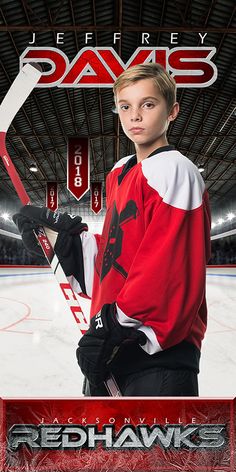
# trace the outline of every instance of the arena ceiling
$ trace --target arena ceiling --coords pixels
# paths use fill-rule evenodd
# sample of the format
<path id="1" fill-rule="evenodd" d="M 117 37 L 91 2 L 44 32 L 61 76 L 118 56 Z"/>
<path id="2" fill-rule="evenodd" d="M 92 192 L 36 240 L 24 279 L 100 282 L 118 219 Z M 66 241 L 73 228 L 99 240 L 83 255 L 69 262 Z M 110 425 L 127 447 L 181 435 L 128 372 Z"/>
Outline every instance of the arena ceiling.
<path id="1" fill-rule="evenodd" d="M 19 57 L 32 40 L 32 33 L 36 35 L 35 46 L 60 48 L 72 60 L 78 51 L 85 46 L 85 32 L 93 33 L 88 45 L 103 47 L 112 46 L 125 63 L 142 43 L 142 33 L 149 33 L 149 47 L 189 47 L 214 46 L 216 50 L 213 60 L 218 70 L 218 78 L 211 86 L 203 88 L 179 88 L 178 95 L 181 111 L 178 118 L 169 129 L 169 142 L 196 164 L 203 164 L 205 169 L 202 174 L 209 192 L 213 210 L 224 207 L 228 209 L 236 204 L 236 162 L 235 145 L 236 131 L 235 64 L 236 34 L 235 0 L 226 0 L 120 0 L 115 2 L 110 0 L 1 0 L 0 5 L 0 101 L 4 97 L 19 70 Z M 36 89 L 19 112 L 9 130 L 7 143 L 8 151 L 34 204 L 43 204 L 45 200 L 45 184 L 47 180 L 57 180 L 59 184 L 59 207 L 70 208 L 77 204 L 66 188 L 67 136 L 89 136 L 91 159 L 91 180 L 105 181 L 106 175 L 118 159 L 134 151 L 120 127 L 117 115 L 112 112 L 113 97 L 111 88 L 52 88 Z M 14 190 L 1 161 L 0 166 L 0 198 L 2 202 L 18 202 Z M 40 171 L 34 174 L 28 169 L 34 160 Z M 57 44 L 58 32 L 63 33 L 63 44 Z M 176 33 L 177 43 L 171 45 L 171 33 Z M 88 193 L 79 204 L 88 205 Z M 114 33 L 120 33 L 120 38 L 114 45 Z M 200 36 L 206 34 L 203 45 Z"/>

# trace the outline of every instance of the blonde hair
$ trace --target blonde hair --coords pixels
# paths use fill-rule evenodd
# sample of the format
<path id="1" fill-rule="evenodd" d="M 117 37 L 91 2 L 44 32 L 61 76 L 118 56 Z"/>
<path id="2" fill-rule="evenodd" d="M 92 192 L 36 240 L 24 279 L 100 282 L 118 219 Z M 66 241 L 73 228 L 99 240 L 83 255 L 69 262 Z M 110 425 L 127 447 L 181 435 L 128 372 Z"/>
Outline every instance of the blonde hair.
<path id="1" fill-rule="evenodd" d="M 145 63 L 133 66 L 127 69 L 118 77 L 114 83 L 113 88 L 114 95 L 116 99 L 117 91 L 123 88 L 140 80 L 147 79 L 153 79 L 156 86 L 158 90 L 166 100 L 168 110 L 171 110 L 173 106 L 176 101 L 176 84 L 174 80 L 159 63 Z"/>

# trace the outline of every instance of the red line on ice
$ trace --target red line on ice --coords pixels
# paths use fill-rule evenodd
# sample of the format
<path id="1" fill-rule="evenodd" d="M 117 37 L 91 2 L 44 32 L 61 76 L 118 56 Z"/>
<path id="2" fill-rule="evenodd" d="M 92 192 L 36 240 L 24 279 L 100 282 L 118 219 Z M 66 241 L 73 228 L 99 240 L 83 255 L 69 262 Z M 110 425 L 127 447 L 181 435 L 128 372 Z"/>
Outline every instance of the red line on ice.
<path id="1" fill-rule="evenodd" d="M 12 301 L 20 304 L 26 307 L 27 311 L 25 315 L 17 321 L 5 327 L 1 328 L 0 327 L 0 331 L 6 331 L 7 329 L 12 327 L 15 326 L 28 318 L 30 318 L 29 317 L 31 313 L 31 307 L 25 303 L 20 301 L 4 297 L 0 297 L 2 299 L 8 300 L 12 302 Z"/>

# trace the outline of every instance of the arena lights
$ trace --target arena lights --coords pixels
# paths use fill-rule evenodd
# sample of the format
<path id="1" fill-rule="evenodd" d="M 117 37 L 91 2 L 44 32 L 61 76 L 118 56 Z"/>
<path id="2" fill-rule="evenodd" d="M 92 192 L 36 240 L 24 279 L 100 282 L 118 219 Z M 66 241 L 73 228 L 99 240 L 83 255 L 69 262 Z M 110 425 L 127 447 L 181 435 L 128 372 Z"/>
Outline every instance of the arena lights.
<path id="1" fill-rule="evenodd" d="M 198 167 L 198 171 L 201 173 L 203 173 L 205 169 L 203 164 L 201 163 L 200 163 L 196 166 Z"/>
<path id="2" fill-rule="evenodd" d="M 225 223 L 231 222 L 235 217 L 236 219 L 236 212 L 228 212 L 225 218 L 220 217 L 217 221 L 211 223 L 211 229 L 213 229 L 217 226 L 219 225 L 219 226 Z"/>
<path id="3" fill-rule="evenodd" d="M 9 221 L 10 219 L 10 215 L 6 212 L 5 212 L 1 214 L 1 219 L 2 217 L 5 221 Z"/>
<path id="4" fill-rule="evenodd" d="M 2 219 L 4 222 L 10 224 L 8 223 L 13 224 L 12 215 L 10 214 L 6 211 L 2 211 L 0 214 L 0 220 Z"/>
<path id="5" fill-rule="evenodd" d="M 235 216 L 235 214 L 231 212 L 227 214 L 227 217 L 228 221 L 232 221 L 232 220 Z"/>
<path id="6" fill-rule="evenodd" d="M 38 168 L 36 164 L 37 163 L 32 163 L 29 168 L 30 171 L 33 172 L 38 172 Z"/>

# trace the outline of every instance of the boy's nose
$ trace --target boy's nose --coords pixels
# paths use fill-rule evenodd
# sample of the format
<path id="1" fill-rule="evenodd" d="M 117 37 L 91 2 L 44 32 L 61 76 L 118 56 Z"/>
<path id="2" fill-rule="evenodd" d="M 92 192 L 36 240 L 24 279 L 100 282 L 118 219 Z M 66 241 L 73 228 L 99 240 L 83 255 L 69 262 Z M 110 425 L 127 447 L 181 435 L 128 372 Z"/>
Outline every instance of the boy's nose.
<path id="1" fill-rule="evenodd" d="M 133 110 L 131 116 L 131 121 L 140 121 L 142 118 L 141 114 L 140 114 L 139 110 Z"/>

